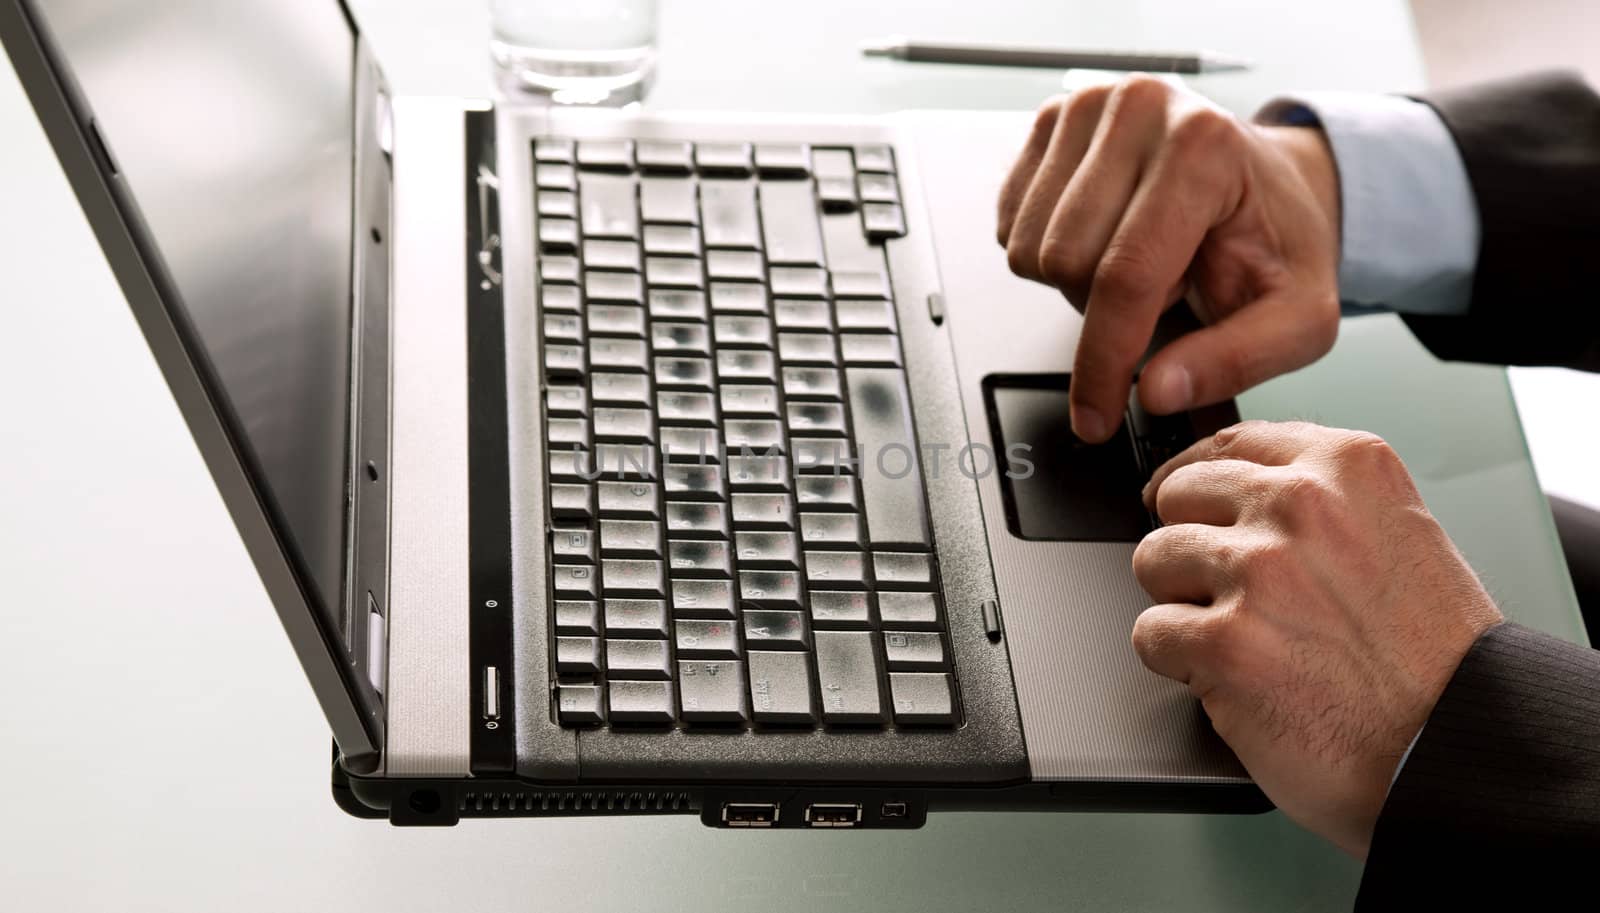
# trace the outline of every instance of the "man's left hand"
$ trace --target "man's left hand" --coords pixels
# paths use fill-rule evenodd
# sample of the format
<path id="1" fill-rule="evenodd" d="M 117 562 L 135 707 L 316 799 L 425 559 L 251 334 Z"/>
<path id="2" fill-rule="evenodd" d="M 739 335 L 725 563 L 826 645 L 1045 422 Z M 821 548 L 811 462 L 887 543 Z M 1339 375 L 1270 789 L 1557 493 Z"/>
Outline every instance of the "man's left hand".
<path id="1" fill-rule="evenodd" d="M 1166 524 L 1147 536 L 1133 555 L 1134 574 L 1158 604 L 1141 614 L 1133 631 L 1134 647 L 1149 669 L 1182 682 L 1201 700 L 1214 726 L 1263 790 L 1289 817 L 1362 859 L 1400 759 L 1428 716 L 1465 653 L 1485 630 L 1504 620 L 1488 594 L 1425 506 L 1399 457 L 1376 436 L 1301 423 L 1246 422 L 1199 442 L 1158 470 L 1146 489 L 1146 500 Z"/>

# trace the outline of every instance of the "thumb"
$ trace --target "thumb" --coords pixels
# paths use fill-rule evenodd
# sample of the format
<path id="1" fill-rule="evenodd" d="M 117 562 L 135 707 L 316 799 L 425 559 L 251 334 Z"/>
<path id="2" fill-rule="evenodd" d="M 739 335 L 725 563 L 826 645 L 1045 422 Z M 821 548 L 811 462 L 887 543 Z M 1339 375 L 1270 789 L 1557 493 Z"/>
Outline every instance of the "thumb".
<path id="1" fill-rule="evenodd" d="M 1166 414 L 1224 401 L 1262 382 L 1311 363 L 1331 349 L 1338 331 L 1338 301 L 1330 294 L 1326 300 L 1310 300 L 1291 291 L 1277 291 L 1234 312 L 1214 324 L 1185 335 L 1169 343 L 1147 362 L 1138 384 L 1142 406 L 1154 414 Z"/>

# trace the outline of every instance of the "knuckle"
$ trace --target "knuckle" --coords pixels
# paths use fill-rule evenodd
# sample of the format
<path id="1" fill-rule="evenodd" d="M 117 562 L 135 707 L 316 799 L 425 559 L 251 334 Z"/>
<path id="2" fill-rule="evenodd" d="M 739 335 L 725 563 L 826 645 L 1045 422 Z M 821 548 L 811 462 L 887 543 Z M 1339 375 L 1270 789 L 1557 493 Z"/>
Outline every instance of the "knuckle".
<path id="1" fill-rule="evenodd" d="M 1096 267 L 1092 281 L 1094 290 L 1115 299 L 1120 299 L 1140 295 L 1149 287 L 1156 272 L 1157 257 L 1154 250 L 1146 243 L 1132 239 L 1116 239 L 1107 248 Z"/>
<path id="2" fill-rule="evenodd" d="M 1209 154 L 1230 151 L 1239 137 L 1241 127 L 1231 115 L 1208 105 L 1201 105 L 1187 109 L 1175 118 L 1168 130 L 1168 142 L 1177 151 L 1188 154 Z"/>
<path id="3" fill-rule="evenodd" d="M 1077 90 L 1066 96 L 1058 96 L 1060 103 L 1058 123 L 1070 123 L 1086 118 L 1098 118 L 1110 95 L 1111 90 L 1109 86 L 1097 85 Z"/>
<path id="4" fill-rule="evenodd" d="M 1032 130 L 1036 137 L 1052 132 L 1057 122 L 1068 108 L 1070 97 L 1062 93 L 1048 98 L 1041 104 L 1035 115 Z"/>
<path id="5" fill-rule="evenodd" d="M 1051 284 L 1064 289 L 1086 285 L 1089 277 L 1081 244 L 1066 236 L 1054 234 L 1045 236 L 1040 245 L 1038 259 L 1039 274 Z"/>
<path id="6" fill-rule="evenodd" d="M 1006 249 L 1008 265 L 1012 272 L 1019 276 L 1026 278 L 1035 278 L 1038 264 L 1038 258 L 1036 254 L 1031 254 L 1026 243 L 1022 241 L 1018 235 L 1013 234 Z"/>
<path id="7" fill-rule="evenodd" d="M 1111 98 L 1119 113 L 1124 113 L 1164 108 L 1173 92 L 1172 87 L 1162 80 L 1149 74 L 1136 73 L 1119 80 L 1111 90 Z"/>

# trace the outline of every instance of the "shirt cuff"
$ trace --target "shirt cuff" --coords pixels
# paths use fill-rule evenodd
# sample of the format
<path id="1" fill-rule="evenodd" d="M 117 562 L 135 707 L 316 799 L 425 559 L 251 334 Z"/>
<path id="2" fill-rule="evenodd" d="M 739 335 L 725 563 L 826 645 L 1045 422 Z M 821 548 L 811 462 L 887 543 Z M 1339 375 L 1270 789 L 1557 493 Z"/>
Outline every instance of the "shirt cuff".
<path id="1" fill-rule="evenodd" d="M 1260 123 L 1322 127 L 1329 140 L 1340 177 L 1342 232 L 1339 277 L 1341 299 L 1354 311 L 1381 305 L 1403 313 L 1445 315 L 1467 312 L 1481 231 L 1472 187 L 1450 132 L 1429 106 L 1403 97 L 1353 93 L 1317 92 L 1274 98 L 1255 117 Z"/>

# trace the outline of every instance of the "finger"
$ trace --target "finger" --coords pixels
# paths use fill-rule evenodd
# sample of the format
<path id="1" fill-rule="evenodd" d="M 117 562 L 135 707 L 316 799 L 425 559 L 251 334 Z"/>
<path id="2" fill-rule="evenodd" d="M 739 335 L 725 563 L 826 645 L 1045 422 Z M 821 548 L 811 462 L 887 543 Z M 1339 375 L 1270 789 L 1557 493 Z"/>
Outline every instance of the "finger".
<path id="1" fill-rule="evenodd" d="M 1155 496 L 1167 478 L 1181 467 L 1200 462 L 1221 459 L 1240 459 L 1266 466 L 1286 465 L 1324 439 L 1327 429 L 1309 423 L 1293 422 L 1270 422 L 1255 420 L 1235 424 L 1195 443 L 1157 468 L 1143 490 L 1143 497 L 1147 506 L 1155 507 Z"/>
<path id="2" fill-rule="evenodd" d="M 1038 271 L 1038 255 L 1041 239 L 1061 193 L 1084 157 L 1100 120 L 1109 91 L 1102 86 L 1077 91 L 1066 103 L 1053 131 L 1048 146 L 1023 195 L 1006 244 L 1009 265 L 1017 275 L 1034 280 L 1043 280 Z"/>
<path id="3" fill-rule="evenodd" d="M 1007 245 L 1013 224 L 1025 193 L 1043 159 L 1058 121 L 1063 114 L 1067 100 L 1067 96 L 1056 96 L 1046 101 L 1038 111 L 1028 138 L 1002 186 L 998 201 L 997 238 L 1002 248 Z"/>
<path id="4" fill-rule="evenodd" d="M 1146 166 L 1159 147 L 1169 90 L 1164 84 L 1132 80 L 1119 85 L 1108 100 L 1099 125 L 1079 165 L 1060 194 L 1040 242 L 1040 275 L 1049 283 L 1061 289 L 1080 309 L 1085 307 L 1095 271 L 1108 244 L 1128 210 Z"/>
<path id="5" fill-rule="evenodd" d="M 1331 290 L 1322 301 L 1306 301 L 1303 288 L 1273 294 L 1247 305 L 1212 325 L 1184 335 L 1163 347 L 1143 368 L 1140 385 L 1141 403 L 1152 413 L 1165 414 L 1224 401 L 1260 383 L 1311 363 L 1331 349 L 1338 330 L 1338 304 Z"/>
<path id="6" fill-rule="evenodd" d="M 1183 603 L 1165 603 L 1152 606 L 1141 613 L 1136 620 L 1132 634 L 1133 647 L 1143 664 L 1155 673 L 1188 685 L 1196 674 L 1214 609 Z"/>
<path id="7" fill-rule="evenodd" d="M 1152 508 L 1166 524 L 1197 523 L 1219 526 L 1234 526 L 1245 507 L 1259 499 L 1268 484 L 1263 466 L 1249 461 L 1233 459 L 1219 459 L 1188 464 L 1171 472 L 1151 494 L 1153 501 Z"/>
<path id="8" fill-rule="evenodd" d="M 1226 528 L 1193 523 L 1160 527 L 1145 536 L 1134 552 L 1132 566 L 1136 579 L 1149 595 L 1158 602 L 1186 603 L 1209 606 L 1231 577 L 1231 571 L 1217 556 L 1229 553 L 1222 546 L 1229 532 Z"/>

